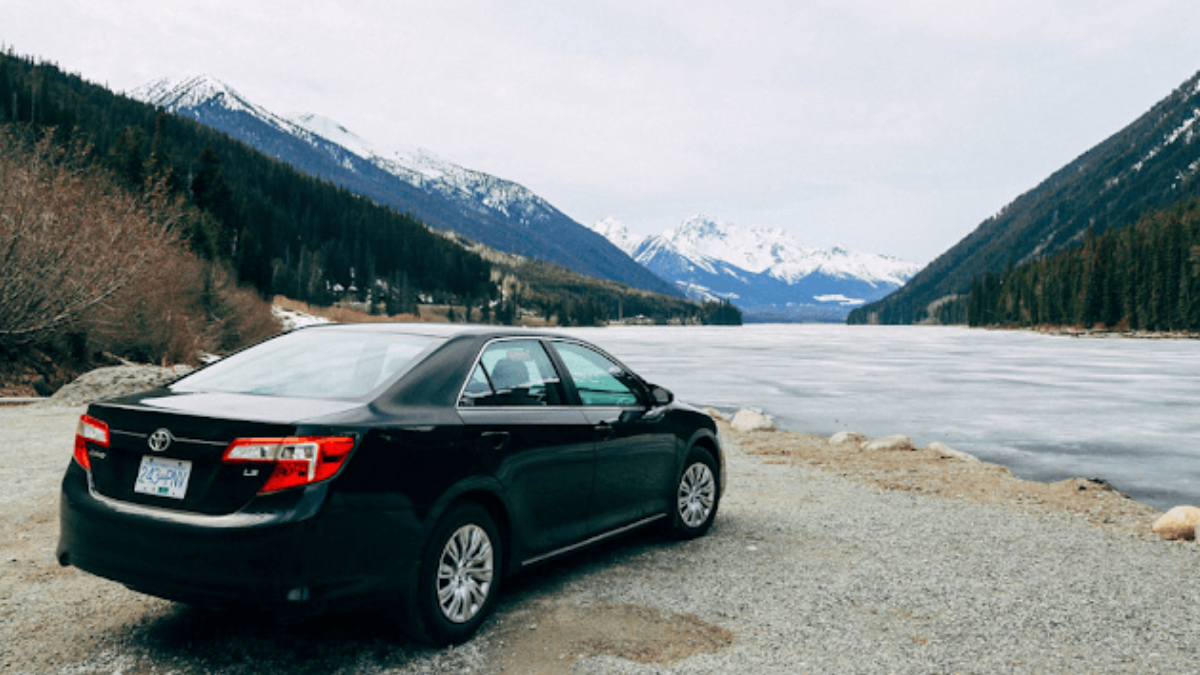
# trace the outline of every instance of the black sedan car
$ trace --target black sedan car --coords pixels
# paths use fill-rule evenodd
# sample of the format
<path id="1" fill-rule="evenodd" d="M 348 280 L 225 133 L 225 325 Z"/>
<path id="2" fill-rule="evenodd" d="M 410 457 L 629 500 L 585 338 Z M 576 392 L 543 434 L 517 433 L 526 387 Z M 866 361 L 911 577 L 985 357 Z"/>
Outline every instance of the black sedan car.
<path id="1" fill-rule="evenodd" d="M 675 538 L 705 534 L 716 514 L 724 483 L 723 453 L 712 419 L 643 380 L 594 345 L 561 335 L 477 327 L 375 324 L 320 326 L 301 329 L 246 349 L 155 391 L 93 404 L 79 422 L 73 458 L 62 483 L 59 561 L 156 596 L 215 608 L 249 603 L 278 613 L 305 614 L 334 607 L 373 605 L 392 609 L 413 637 L 435 644 L 458 643 L 472 636 L 489 612 L 505 575 L 641 526 L 658 525 Z"/>

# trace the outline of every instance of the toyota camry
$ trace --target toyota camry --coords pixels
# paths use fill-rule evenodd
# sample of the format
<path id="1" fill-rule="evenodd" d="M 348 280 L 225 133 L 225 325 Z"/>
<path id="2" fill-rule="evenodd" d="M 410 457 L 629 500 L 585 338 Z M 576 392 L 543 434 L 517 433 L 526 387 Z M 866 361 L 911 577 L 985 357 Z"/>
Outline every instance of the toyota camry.
<path id="1" fill-rule="evenodd" d="M 551 333 L 440 325 L 320 325 L 293 331 L 222 359 L 163 388 L 90 405 L 79 421 L 72 459 L 61 486 L 59 561 L 151 595 L 214 608 L 252 604 L 278 614 L 302 616 L 336 607 L 383 607 L 414 637 L 436 645 L 463 642 L 484 622 L 507 575 L 636 528 L 655 526 L 677 539 L 704 535 L 714 520 L 724 485 L 724 457 L 713 420 L 585 341 Z"/>

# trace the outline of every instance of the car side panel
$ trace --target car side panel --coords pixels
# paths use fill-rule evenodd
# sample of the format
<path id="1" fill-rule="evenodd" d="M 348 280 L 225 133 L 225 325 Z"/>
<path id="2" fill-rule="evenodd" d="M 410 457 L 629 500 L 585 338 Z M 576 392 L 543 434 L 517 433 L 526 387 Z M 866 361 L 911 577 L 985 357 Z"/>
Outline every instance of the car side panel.
<path id="1" fill-rule="evenodd" d="M 669 513 L 680 459 L 677 439 L 662 410 L 648 412 L 642 409 L 590 407 L 584 409 L 584 414 L 597 429 L 596 477 L 589 517 L 590 534 L 600 533 L 658 514 Z"/>
<path id="2" fill-rule="evenodd" d="M 514 407 L 510 408 L 465 408 L 458 411 L 466 425 L 468 442 L 474 444 L 485 472 L 495 477 L 502 486 L 510 509 L 514 563 L 572 544 L 584 538 L 587 531 L 587 512 L 594 476 L 594 452 L 592 431 L 581 411 L 570 407 Z"/>

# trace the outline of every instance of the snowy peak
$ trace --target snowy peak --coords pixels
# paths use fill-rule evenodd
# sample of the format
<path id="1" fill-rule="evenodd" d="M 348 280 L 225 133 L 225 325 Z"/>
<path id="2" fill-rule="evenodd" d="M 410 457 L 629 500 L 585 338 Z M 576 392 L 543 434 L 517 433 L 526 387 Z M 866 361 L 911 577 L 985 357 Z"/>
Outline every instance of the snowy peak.
<path id="1" fill-rule="evenodd" d="M 323 138 L 340 146 L 364 159 L 368 159 L 378 153 L 372 144 L 358 136 L 336 121 L 313 113 L 292 113 L 283 117 L 298 127 Z"/>
<path id="2" fill-rule="evenodd" d="M 244 111 L 263 117 L 275 117 L 266 111 L 251 103 L 230 86 L 208 75 L 199 75 L 177 80 L 162 78 L 137 88 L 130 92 L 130 97 L 175 113 L 181 109 L 196 108 L 207 104 L 216 105 L 234 111 Z"/>
<path id="3" fill-rule="evenodd" d="M 901 286 L 919 270 L 918 265 L 893 257 L 850 251 L 838 245 L 830 249 L 806 248 L 784 229 L 741 226 L 699 214 L 657 236 L 641 237 L 630 233 L 626 226 L 610 217 L 591 227 L 656 274 L 674 282 L 692 298 L 703 300 L 728 299 L 738 304 L 752 318 L 757 315 L 772 320 L 842 320 L 851 307 L 879 298 Z"/>
<path id="4" fill-rule="evenodd" d="M 830 276 L 901 285 L 918 272 L 921 266 L 894 257 L 850 251 L 840 246 L 829 249 L 806 248 L 784 229 L 737 225 L 702 215 L 697 215 L 656 237 L 670 244 L 671 249 L 695 262 L 718 260 L 750 273 L 764 273 L 785 281 L 792 281 L 816 272 Z M 631 255 L 644 243 L 645 239 L 631 234 L 626 226 L 611 217 L 591 226 L 594 230 Z"/>
<path id="5" fill-rule="evenodd" d="M 636 257 L 635 253 L 639 247 L 647 238 L 632 234 L 624 224 L 610 216 L 592 225 L 591 229 L 605 238 L 631 257 Z"/>
<path id="6" fill-rule="evenodd" d="M 684 253 L 695 253 L 730 263 L 750 272 L 763 272 L 778 264 L 791 260 L 804 251 L 803 247 L 783 229 L 739 226 L 702 215 L 697 215 L 688 219 L 678 227 L 662 235 Z"/>

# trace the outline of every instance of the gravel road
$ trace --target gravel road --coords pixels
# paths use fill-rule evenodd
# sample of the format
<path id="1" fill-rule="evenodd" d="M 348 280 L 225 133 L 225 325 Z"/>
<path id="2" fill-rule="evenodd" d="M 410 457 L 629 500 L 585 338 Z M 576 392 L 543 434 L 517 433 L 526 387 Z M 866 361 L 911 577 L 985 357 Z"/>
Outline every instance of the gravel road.
<path id="1" fill-rule="evenodd" d="M 1121 534 L 1095 526 L 1081 517 L 891 491 L 827 471 L 744 454 L 728 439 L 730 484 L 711 535 L 693 542 L 668 543 L 646 532 L 519 577 L 506 587 L 496 613 L 476 639 L 460 648 L 434 651 L 411 646 L 380 616 L 360 614 L 334 615 L 283 626 L 261 616 L 206 612 L 143 596 L 55 563 L 57 483 L 66 464 L 79 408 L 0 407 L 0 673 L 77 675 L 307 673 L 367 674 L 448 673 L 1087 673 L 1200 673 L 1200 593 L 1196 545 Z"/>

